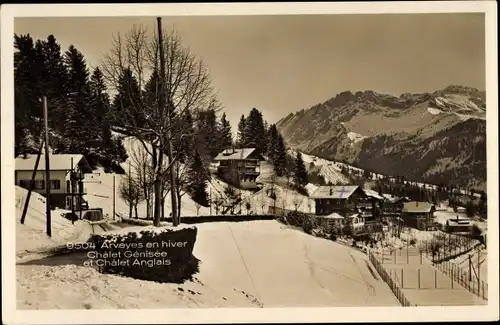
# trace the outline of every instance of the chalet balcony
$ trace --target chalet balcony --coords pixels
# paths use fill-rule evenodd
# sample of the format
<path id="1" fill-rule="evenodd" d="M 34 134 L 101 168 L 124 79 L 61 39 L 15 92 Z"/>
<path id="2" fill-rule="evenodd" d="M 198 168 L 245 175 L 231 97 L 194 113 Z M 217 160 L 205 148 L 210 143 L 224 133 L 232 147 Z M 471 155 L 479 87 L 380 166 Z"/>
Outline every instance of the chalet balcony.
<path id="1" fill-rule="evenodd" d="M 224 166 L 220 165 L 219 167 L 218 165 L 218 171 L 223 172 L 227 172 L 236 170 L 239 174 L 244 175 L 259 175 L 260 173 L 260 167 L 252 166 L 237 167 L 237 168 L 230 166 Z"/>
<path id="2" fill-rule="evenodd" d="M 73 180 L 83 180 L 85 176 L 85 174 L 81 172 L 71 172 L 70 175 L 70 179 Z"/>

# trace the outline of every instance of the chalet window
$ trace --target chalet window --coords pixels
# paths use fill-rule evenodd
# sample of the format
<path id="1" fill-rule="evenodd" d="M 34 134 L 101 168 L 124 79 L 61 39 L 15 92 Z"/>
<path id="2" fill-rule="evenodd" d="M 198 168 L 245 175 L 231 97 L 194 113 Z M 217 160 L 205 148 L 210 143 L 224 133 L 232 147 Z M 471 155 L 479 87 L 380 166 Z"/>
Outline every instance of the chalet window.
<path id="1" fill-rule="evenodd" d="M 61 187 L 61 185 L 60 180 L 51 180 L 51 189 L 60 189 Z"/>
<path id="2" fill-rule="evenodd" d="M 43 180 L 36 180 L 33 182 L 30 180 L 20 180 L 20 186 L 27 189 L 41 190 L 45 189 L 45 181 Z"/>
<path id="3" fill-rule="evenodd" d="M 32 188 L 32 189 L 34 188 L 33 184 L 31 180 L 20 180 L 20 187 L 27 189 Z"/>

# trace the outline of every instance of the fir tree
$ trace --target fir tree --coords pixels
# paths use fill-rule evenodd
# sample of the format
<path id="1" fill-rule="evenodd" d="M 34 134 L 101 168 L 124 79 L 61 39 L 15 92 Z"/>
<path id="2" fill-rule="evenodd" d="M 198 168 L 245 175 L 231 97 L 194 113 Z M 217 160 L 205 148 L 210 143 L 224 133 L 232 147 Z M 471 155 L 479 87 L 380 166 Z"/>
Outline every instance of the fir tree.
<path id="1" fill-rule="evenodd" d="M 279 134 L 278 137 L 276 144 L 276 153 L 275 159 L 273 163 L 274 165 L 274 169 L 278 177 L 279 176 L 283 176 L 286 174 L 288 166 L 287 165 L 287 160 L 288 162 L 286 148 L 283 137 Z"/>
<path id="2" fill-rule="evenodd" d="M 231 148 L 233 143 L 231 126 L 227 118 L 225 113 L 223 113 L 220 123 L 220 138 L 219 142 L 222 150 L 229 148 Z"/>
<path id="3" fill-rule="evenodd" d="M 70 46 L 68 50 L 65 54 L 65 62 L 69 69 L 68 92 L 68 100 L 69 104 L 67 109 L 64 136 L 65 143 L 62 149 L 67 153 L 79 153 L 83 154 L 88 158 L 89 151 L 86 141 L 93 138 L 94 140 L 95 122 L 94 117 L 89 104 L 90 95 L 89 74 L 83 54 L 77 50 L 74 46 Z M 91 131 L 91 136 L 88 135 Z"/>
<path id="4" fill-rule="evenodd" d="M 106 171 L 113 171 L 119 173 L 124 172 L 120 165 L 127 159 L 126 151 L 121 140 L 122 139 L 112 137 L 110 121 L 110 101 L 109 96 L 106 91 L 107 89 L 105 84 L 103 75 L 100 69 L 96 68 L 93 73 L 90 80 L 90 90 L 91 96 L 90 105 L 92 113 L 95 117 L 94 122 L 96 134 L 96 141 L 91 144 L 97 157 L 97 161 L 104 167 Z"/>
<path id="5" fill-rule="evenodd" d="M 66 100 L 68 83 L 68 76 L 60 46 L 53 35 L 49 35 L 46 41 L 40 42 L 40 50 L 42 54 L 44 63 L 43 83 L 44 87 L 44 92 L 47 97 L 49 124 L 56 132 L 63 133 L 65 125 L 65 117 L 68 104 Z"/>
<path id="6" fill-rule="evenodd" d="M 201 157 L 196 149 L 193 158 L 189 166 L 188 179 L 188 184 L 187 188 L 190 195 L 193 200 L 198 203 L 205 206 L 208 205 L 208 196 L 206 190 L 207 185 L 206 183 L 210 178 L 210 174 Z"/>
<path id="7" fill-rule="evenodd" d="M 238 124 L 237 131 L 237 136 L 236 143 L 237 147 L 242 148 L 246 147 L 246 137 L 245 132 L 246 128 L 245 126 L 246 120 L 244 114 L 243 113 Z"/>
<path id="8" fill-rule="evenodd" d="M 206 110 L 198 112 L 198 118 L 196 132 L 196 148 L 201 156 L 205 160 L 210 160 L 216 156 L 219 152 L 220 147 L 219 138 L 219 130 L 217 122 L 215 110 L 211 109 Z"/>
<path id="9" fill-rule="evenodd" d="M 137 80 L 130 69 L 125 69 L 120 76 L 116 97 L 115 95 L 112 106 L 114 119 L 114 124 L 119 124 L 116 126 L 124 126 L 140 128 L 146 123 L 147 117 L 139 104 L 141 100 L 142 94 Z M 148 85 L 146 85 L 146 91 L 148 91 Z"/>
<path id="10" fill-rule="evenodd" d="M 295 166 L 293 175 L 293 179 L 294 185 L 298 188 L 302 189 L 308 182 L 308 176 L 303 159 L 302 158 L 302 154 L 298 151 L 296 157 L 295 162 Z"/>
<path id="11" fill-rule="evenodd" d="M 269 128 L 267 135 L 268 142 L 267 147 L 267 155 L 271 163 L 275 163 L 277 159 L 278 153 L 278 141 L 279 141 L 278 137 L 279 135 L 275 124 L 272 124 Z"/>
<path id="12" fill-rule="evenodd" d="M 14 102 L 15 108 L 15 156 L 27 148 L 21 149 L 21 143 L 25 135 L 30 134 L 37 139 L 39 139 L 42 131 L 42 104 L 40 100 L 42 95 L 42 90 L 41 88 L 42 80 L 40 79 L 43 68 L 43 63 L 35 47 L 34 41 L 29 34 L 25 35 L 14 35 L 14 46 L 16 50 L 14 54 L 14 82 L 15 98 Z"/>
<path id="13" fill-rule="evenodd" d="M 254 107 L 250 112 L 249 116 L 245 120 L 245 146 L 247 147 L 256 148 L 259 153 L 263 154 L 266 150 L 267 141 L 265 137 L 265 129 L 264 124 L 263 117 L 261 112 Z"/>
<path id="14" fill-rule="evenodd" d="M 177 144 L 176 148 L 180 148 L 179 161 L 185 163 L 192 158 L 195 150 L 195 136 L 194 123 L 193 118 L 190 111 L 186 110 L 181 117 L 181 121 L 182 133 L 184 136 L 181 141 L 182 142 Z"/>

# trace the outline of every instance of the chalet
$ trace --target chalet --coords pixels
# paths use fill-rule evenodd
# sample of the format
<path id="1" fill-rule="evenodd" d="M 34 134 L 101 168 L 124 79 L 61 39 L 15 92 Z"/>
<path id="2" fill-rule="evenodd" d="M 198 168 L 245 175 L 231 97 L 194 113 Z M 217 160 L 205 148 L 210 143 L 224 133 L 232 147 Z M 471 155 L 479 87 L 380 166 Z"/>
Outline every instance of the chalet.
<path id="1" fill-rule="evenodd" d="M 446 222 L 446 228 L 445 228 L 447 232 L 458 233 L 470 233 L 472 226 L 471 219 L 465 218 L 461 218 L 457 217 L 452 219 L 448 219 Z"/>
<path id="2" fill-rule="evenodd" d="M 358 212 L 361 208 L 373 207 L 374 201 L 368 196 L 366 194 L 361 187 L 354 185 L 348 185 L 344 186 L 320 186 L 311 196 L 315 201 L 315 214 L 318 216 L 324 216 L 335 212 L 343 216 L 347 216 Z"/>
<path id="3" fill-rule="evenodd" d="M 401 215 L 402 220 L 404 225 L 409 227 L 414 228 L 425 231 L 429 230 L 433 226 L 434 218 L 435 206 L 428 202 L 421 202 L 413 201 L 404 203 L 403 209 Z"/>
<path id="4" fill-rule="evenodd" d="M 50 164 L 50 175 L 51 207 L 56 207 L 68 209 L 72 205 L 78 207 L 84 193 L 83 182 L 85 173 L 92 173 L 91 167 L 83 155 L 75 154 L 50 154 L 49 158 Z M 33 172 L 36 164 L 37 155 L 20 155 L 15 160 L 15 185 L 28 189 L 30 186 L 33 191 L 45 196 L 47 191 L 46 187 L 45 156 L 41 155 L 34 181 L 32 181 Z"/>
<path id="5" fill-rule="evenodd" d="M 398 197 L 388 194 L 382 194 L 385 199 L 382 206 L 383 213 L 388 215 L 393 214 L 397 214 L 399 215 L 402 211 L 405 203 L 412 201 L 409 198 L 405 197 Z"/>
<path id="6" fill-rule="evenodd" d="M 257 187 L 256 179 L 260 174 L 260 163 L 263 159 L 262 157 L 255 148 L 241 148 L 237 149 L 233 148 L 224 150 L 215 157 L 214 161 L 217 165 L 217 174 L 228 183 L 237 187 L 247 189 L 256 189 Z"/>
<path id="7" fill-rule="evenodd" d="M 343 228 L 344 222 L 344 217 L 343 217 L 337 213 L 333 212 L 332 214 L 321 216 L 316 216 L 316 219 L 318 223 L 326 232 L 330 233 L 334 230 L 337 230 L 339 233 L 342 226 Z"/>

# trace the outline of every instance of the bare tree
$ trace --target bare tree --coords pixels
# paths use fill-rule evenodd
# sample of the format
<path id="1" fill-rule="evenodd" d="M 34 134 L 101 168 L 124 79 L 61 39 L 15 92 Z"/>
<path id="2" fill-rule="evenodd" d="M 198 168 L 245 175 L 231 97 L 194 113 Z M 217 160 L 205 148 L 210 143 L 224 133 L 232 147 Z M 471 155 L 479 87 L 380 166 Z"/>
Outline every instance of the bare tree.
<path id="1" fill-rule="evenodd" d="M 131 175 L 125 174 L 125 175 L 120 183 L 118 190 L 120 197 L 126 202 L 129 207 L 129 218 L 132 218 L 132 210 L 134 209 L 135 213 L 135 217 L 138 218 L 138 213 L 137 208 L 138 204 L 145 198 L 142 195 L 141 188 L 139 184 Z"/>
<path id="2" fill-rule="evenodd" d="M 222 197 L 218 195 L 217 194 L 213 200 L 213 202 L 215 206 L 216 214 L 218 215 L 224 203 L 224 201 Z"/>
<path id="3" fill-rule="evenodd" d="M 137 139 L 151 158 L 154 177 L 154 224 L 159 227 L 161 215 L 162 188 L 170 171 L 174 166 L 177 155 L 164 167 L 164 161 L 169 148 L 168 143 L 175 137 L 177 143 L 182 143 L 181 139 L 184 135 L 181 129 L 177 135 L 171 123 L 174 115 L 178 115 L 187 110 L 201 110 L 218 105 L 208 72 L 203 62 L 197 58 L 189 49 L 183 45 L 180 37 L 175 31 L 170 33 L 162 32 L 162 38 L 161 42 L 165 53 L 164 57 L 159 58 L 160 42 L 157 36 L 150 37 L 146 27 L 134 25 L 125 35 L 114 35 L 110 51 L 104 55 L 102 69 L 111 90 L 122 90 L 120 81 L 124 71 L 128 71 L 136 78 L 140 89 L 144 91 L 144 86 L 152 73 L 165 69 L 165 78 L 156 89 L 156 100 L 152 103 L 148 101 L 142 96 L 134 99 L 131 89 L 125 89 L 132 105 L 121 107 L 112 114 L 115 120 L 114 130 L 125 135 L 133 137 Z M 164 99 L 166 104 L 166 112 L 158 99 Z M 162 67 L 159 62 L 165 62 Z M 177 147 L 176 154 L 180 151 Z M 172 215 L 177 214 L 174 210 Z"/>
<path id="4" fill-rule="evenodd" d="M 302 202 L 302 198 L 301 197 L 297 192 L 293 192 L 293 195 L 292 202 L 294 206 L 295 211 L 298 211 L 298 209 L 300 206 Z"/>
<path id="5" fill-rule="evenodd" d="M 131 163 L 131 173 L 138 185 L 142 191 L 142 195 L 146 203 L 146 217 L 148 220 L 151 216 L 151 209 L 153 197 L 153 193 L 154 171 L 152 167 L 152 163 L 151 158 L 147 153 L 142 147 L 135 146 L 129 150 L 129 152 Z"/>

